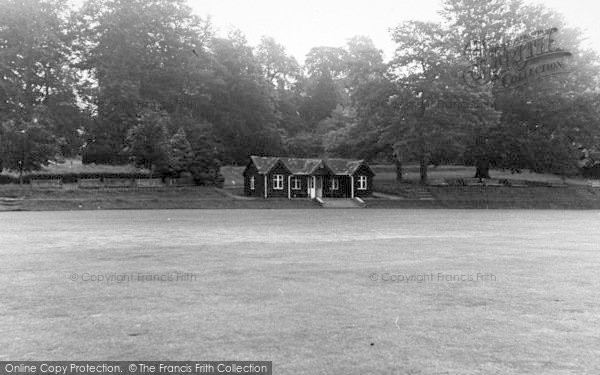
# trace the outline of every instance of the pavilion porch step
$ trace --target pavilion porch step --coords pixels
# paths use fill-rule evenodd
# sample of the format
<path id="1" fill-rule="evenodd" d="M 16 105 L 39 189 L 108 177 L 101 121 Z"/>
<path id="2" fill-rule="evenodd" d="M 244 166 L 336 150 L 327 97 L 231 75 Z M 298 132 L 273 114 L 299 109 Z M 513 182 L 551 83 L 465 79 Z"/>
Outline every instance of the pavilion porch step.
<path id="1" fill-rule="evenodd" d="M 364 202 L 362 203 L 356 199 L 344 198 L 320 198 L 320 203 L 323 208 L 360 208 L 364 207 Z"/>
<path id="2" fill-rule="evenodd" d="M 403 193 L 404 198 L 410 199 L 427 200 L 435 200 L 435 198 L 426 188 L 420 187 L 403 187 L 403 188 L 399 190 Z"/>

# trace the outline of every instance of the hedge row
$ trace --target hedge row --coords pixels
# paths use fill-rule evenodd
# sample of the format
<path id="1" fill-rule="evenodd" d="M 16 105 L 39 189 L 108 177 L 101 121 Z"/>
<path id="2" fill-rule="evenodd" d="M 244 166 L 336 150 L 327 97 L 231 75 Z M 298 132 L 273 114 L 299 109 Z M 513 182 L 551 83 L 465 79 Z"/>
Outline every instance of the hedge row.
<path id="1" fill-rule="evenodd" d="M 29 184 L 31 180 L 45 180 L 62 179 L 62 183 L 77 183 L 79 179 L 100 179 L 103 181 L 110 178 L 127 179 L 147 179 L 151 178 L 149 173 L 137 172 L 88 172 L 86 173 L 66 173 L 58 174 L 32 173 L 23 175 L 23 183 Z M 215 185 L 222 188 L 225 179 L 219 174 L 216 178 L 208 174 L 200 174 L 195 180 L 196 184 L 201 185 Z M 0 184 L 19 184 L 19 176 L 0 174 Z M 152 178 L 163 178 L 159 175 L 155 175 Z"/>
<path id="2" fill-rule="evenodd" d="M 77 183 L 79 179 L 101 179 L 101 180 L 109 178 L 134 179 L 143 179 L 150 178 L 150 173 L 134 172 L 95 172 L 93 173 L 72 173 L 52 174 L 34 173 L 23 175 L 23 182 L 28 184 L 32 180 L 43 180 L 62 179 L 62 183 Z M 19 177 L 11 175 L 0 175 L 0 184 L 19 183 Z M 153 176 L 157 178 L 161 176 Z"/>
<path id="3" fill-rule="evenodd" d="M 497 179 L 492 181 L 504 186 L 510 187 L 516 184 L 518 185 L 525 184 L 529 186 L 549 186 L 550 184 L 549 182 L 527 181 L 515 181 L 507 179 Z M 476 184 L 479 183 L 479 179 L 475 178 L 446 178 L 445 181 L 449 186 L 468 186 L 474 183 Z M 485 180 L 480 183 L 483 185 L 490 182 L 489 180 Z"/>

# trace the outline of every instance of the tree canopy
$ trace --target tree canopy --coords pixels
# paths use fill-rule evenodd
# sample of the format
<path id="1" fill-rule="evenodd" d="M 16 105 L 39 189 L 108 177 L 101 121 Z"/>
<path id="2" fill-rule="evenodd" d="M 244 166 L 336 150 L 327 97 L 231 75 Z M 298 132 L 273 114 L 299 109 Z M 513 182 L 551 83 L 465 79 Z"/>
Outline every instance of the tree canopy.
<path id="1" fill-rule="evenodd" d="M 477 177 L 489 177 L 489 167 L 575 174 L 580 157 L 598 152 L 600 109 L 600 66 L 597 54 L 583 45 L 581 31 L 566 25 L 560 15 L 540 5 L 526 5 L 520 0 L 443 0 L 440 22 L 406 21 L 391 28 L 390 36 L 397 48 L 389 61 L 385 61 L 381 52 L 368 36 L 352 36 L 344 46 L 314 46 L 301 65 L 275 38 L 266 35 L 253 47 L 239 29 L 220 36 L 209 20 L 194 15 L 184 0 L 87 0 L 77 9 L 66 0 L 0 0 L 0 115 L 2 152 L 0 158 L 5 168 L 22 168 L 35 169 L 57 156 L 81 155 L 84 163 L 134 163 L 177 175 L 187 171 L 199 178 L 213 175 L 220 163 L 244 164 L 249 154 L 332 157 L 356 157 L 395 163 L 401 179 L 403 162 L 419 162 L 422 181 L 426 181 L 429 164 L 466 163 L 475 166 Z M 516 74 L 512 63 L 502 63 L 518 44 L 537 37 L 536 31 L 554 30 L 546 43 L 565 49 L 560 73 L 527 80 L 515 76 L 537 65 L 520 66 Z M 13 143 L 32 128 L 44 136 L 17 150 Z M 22 153 L 31 154 L 26 164 Z"/>

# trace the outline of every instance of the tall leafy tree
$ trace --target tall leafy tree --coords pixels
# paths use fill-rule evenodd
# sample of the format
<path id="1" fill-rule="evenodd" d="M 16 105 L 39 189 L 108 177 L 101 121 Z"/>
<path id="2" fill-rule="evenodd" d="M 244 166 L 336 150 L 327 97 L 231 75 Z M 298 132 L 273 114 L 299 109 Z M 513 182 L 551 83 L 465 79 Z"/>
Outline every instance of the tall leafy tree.
<path id="1" fill-rule="evenodd" d="M 347 115 L 341 115 L 337 109 L 332 112 L 330 119 L 336 119 L 340 126 L 325 137 L 327 150 L 331 153 L 347 157 L 359 157 L 369 159 L 377 158 L 385 160 L 391 160 L 393 156 L 391 150 L 389 139 L 381 136 L 381 131 L 389 122 L 391 112 L 387 104 L 389 97 L 393 95 L 393 86 L 387 74 L 387 66 L 383 61 L 382 53 L 367 36 L 356 36 L 348 40 L 344 62 L 344 87 L 350 99 L 350 104 L 345 107 Z M 401 165 L 399 159 L 395 158 L 398 167 L 398 175 L 401 179 Z"/>
<path id="2" fill-rule="evenodd" d="M 150 105 L 141 109 L 139 115 L 137 124 L 129 130 L 127 138 L 128 146 L 127 150 L 135 165 L 146 168 L 152 173 L 156 172 L 163 173 L 167 170 L 170 159 L 170 152 L 168 132 L 168 125 L 169 119 L 167 114 L 155 105 Z"/>
<path id="3" fill-rule="evenodd" d="M 211 48 L 214 54 L 215 69 L 218 82 L 214 87 L 210 100 L 212 114 L 207 120 L 214 125 L 214 133 L 220 143 L 226 147 L 223 158 L 226 163 L 244 163 L 249 155 L 254 153 L 265 154 L 276 154 L 282 152 L 282 144 L 281 135 L 277 128 L 277 118 L 275 114 L 275 105 L 270 94 L 270 87 L 268 82 L 263 78 L 256 58 L 244 35 L 238 31 L 234 31 L 226 38 L 215 38 L 212 42 Z"/>
<path id="4" fill-rule="evenodd" d="M 299 64 L 294 57 L 288 56 L 284 46 L 280 44 L 272 37 L 263 36 L 256 50 L 256 58 L 262 72 L 267 81 L 272 84 L 275 88 L 282 89 L 291 88 L 301 77 L 301 72 Z"/>
<path id="5" fill-rule="evenodd" d="M 220 174 L 221 158 L 225 153 L 222 146 L 214 134 L 213 125 L 205 123 L 193 123 L 188 125 L 187 132 L 192 151 L 192 159 L 188 168 L 197 184 L 205 184 L 208 182 L 218 185 L 222 183 Z"/>
<path id="6" fill-rule="evenodd" d="M 511 35 L 516 35 L 524 30 L 519 11 L 523 5 L 522 0 L 495 0 L 483 2 L 475 0 L 446 0 L 443 4 L 443 9 L 441 13 L 449 26 L 454 32 L 464 55 L 471 62 L 480 57 L 484 58 L 491 53 L 493 49 L 500 47 L 508 43 Z M 486 126 L 475 127 L 468 146 L 466 160 L 476 165 L 475 177 L 482 178 L 489 178 L 489 172 L 490 164 L 498 164 L 496 158 L 492 157 L 493 137 L 502 134 L 496 128 L 500 123 L 491 123 Z M 493 90 L 492 75 L 497 79 L 496 72 L 492 72 L 491 69 L 481 69 L 481 65 L 467 68 L 463 73 L 464 79 L 475 85 L 481 85 L 480 89 Z"/>
<path id="7" fill-rule="evenodd" d="M 49 130 L 43 119 L 39 119 L 35 114 L 31 122 L 27 122 L 20 120 L 15 121 L 11 120 L 3 121 L 0 125 L 0 157 L 3 167 L 18 172 L 19 176 L 19 182 L 23 184 L 23 174 L 30 171 L 42 169 L 42 166 L 48 165 L 50 160 L 54 159 L 57 149 L 53 134 Z"/>
<path id="8" fill-rule="evenodd" d="M 190 143 L 187 138 L 184 128 L 180 128 L 173 136 L 170 141 L 170 163 L 169 168 L 174 174 L 178 176 L 183 172 L 189 172 L 191 164 L 194 158 L 194 154 Z"/>
<path id="9" fill-rule="evenodd" d="M 310 50 L 306 57 L 305 64 L 305 69 L 308 76 L 305 85 L 306 98 L 301 111 L 305 119 L 309 122 L 313 130 L 318 122 L 328 117 L 338 104 L 345 104 L 347 101 L 347 96 L 343 89 L 344 88 L 345 66 L 344 61 L 346 54 L 345 48 L 337 47 L 315 47 Z"/>
<path id="10" fill-rule="evenodd" d="M 282 132 L 283 142 L 286 143 L 298 133 L 307 130 L 306 123 L 300 114 L 300 110 L 303 99 L 302 93 L 303 73 L 296 59 L 288 55 L 283 45 L 279 44 L 272 37 L 262 37 L 260 43 L 255 50 L 256 59 L 264 78 L 268 85 L 268 91 L 274 106 L 277 128 Z"/>
<path id="11" fill-rule="evenodd" d="M 158 103 L 169 113 L 175 112 L 181 104 L 186 102 L 189 81 L 196 82 L 198 62 L 194 54 L 201 50 L 202 20 L 192 15 L 190 9 L 183 0 L 134 0 L 130 1 L 112 0 L 87 0 L 80 12 L 78 27 L 83 30 L 77 44 L 79 48 L 79 67 L 95 78 L 97 85 L 91 96 L 97 112 L 97 120 L 94 128 L 88 129 L 88 144 L 109 145 L 112 162 L 122 162 L 126 156 L 122 151 L 128 130 L 135 126 L 138 107 L 149 101 Z"/>
<path id="12" fill-rule="evenodd" d="M 421 183 L 427 183 L 427 166 L 449 148 L 458 148 L 464 143 L 464 139 L 470 128 L 498 120 L 495 111 L 488 105 L 480 105 L 490 101 L 489 93 L 484 90 L 474 91 L 462 84 L 459 78 L 460 66 L 456 42 L 448 31 L 438 24 L 421 22 L 405 22 L 393 30 L 393 37 L 398 46 L 391 64 L 393 79 L 397 91 L 389 99 L 390 104 L 394 109 L 394 117 L 384 132 L 387 138 L 394 140 L 394 147 L 401 157 L 420 161 Z"/>
<path id="13" fill-rule="evenodd" d="M 585 109 L 574 103 L 590 103 L 584 97 L 598 89 L 598 58 L 593 52 L 581 48 L 581 34 L 578 30 L 567 27 L 562 17 L 542 6 L 527 6 L 518 0 L 496 0 L 483 3 L 473 0 L 446 0 L 443 13 L 449 25 L 457 31 L 462 44 L 470 47 L 464 52 L 475 52 L 484 58 L 496 49 L 511 45 L 523 35 L 553 27 L 558 28 L 558 33 L 553 35 L 554 43 L 573 54 L 561 62 L 569 67 L 569 73 L 530 81 L 516 87 L 504 87 L 502 77 L 506 70 L 492 70 L 493 66 L 485 66 L 492 60 L 482 61 L 484 69 L 478 71 L 479 84 L 492 90 L 494 107 L 502 113 L 501 121 L 490 127 L 477 127 L 467 147 L 466 160 L 476 165 L 476 177 L 489 177 L 489 167 L 493 165 L 514 170 L 529 168 L 533 170 L 561 173 L 573 169 L 578 154 L 576 149 L 581 146 L 594 147 L 589 141 L 593 140 L 590 124 L 579 121 L 586 116 L 573 115 L 572 107 L 593 114 L 592 105 Z"/>
<path id="14" fill-rule="evenodd" d="M 364 102 L 369 90 L 365 88 L 375 80 L 380 79 L 386 71 L 386 65 L 383 60 L 382 51 L 376 47 L 371 39 L 365 36 L 356 36 L 348 40 L 346 49 L 347 51 L 344 55 L 345 86 L 348 91 L 353 105 L 359 105 Z"/>
<path id="15" fill-rule="evenodd" d="M 78 129 L 82 127 L 82 116 L 75 97 L 76 73 L 71 66 L 73 30 L 71 30 L 70 14 L 66 0 L 1 0 L 0 5 L 0 79 L 0 121 L 9 120 L 17 124 L 32 124 L 34 120 L 39 124 L 43 124 L 47 131 L 62 139 L 64 154 L 69 155 L 76 153 L 79 145 Z"/>

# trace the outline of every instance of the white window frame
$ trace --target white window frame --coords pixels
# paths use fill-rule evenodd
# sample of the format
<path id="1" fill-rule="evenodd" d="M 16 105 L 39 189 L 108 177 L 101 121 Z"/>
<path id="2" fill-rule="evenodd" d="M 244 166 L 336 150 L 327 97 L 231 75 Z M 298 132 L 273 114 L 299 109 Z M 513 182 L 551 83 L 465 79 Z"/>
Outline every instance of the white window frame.
<path id="1" fill-rule="evenodd" d="M 250 181 L 250 190 L 255 190 L 255 177 L 253 176 L 251 176 Z"/>
<path id="2" fill-rule="evenodd" d="M 300 190 L 301 188 L 301 178 L 296 176 L 295 176 L 293 177 L 292 178 L 292 190 Z"/>
<path id="3" fill-rule="evenodd" d="M 284 188 L 284 176 L 280 174 L 277 174 L 273 175 L 273 189 L 276 190 L 283 190 Z"/>
<path id="4" fill-rule="evenodd" d="M 358 176 L 358 190 L 367 190 L 368 181 L 367 176 L 363 175 L 359 175 L 361 176 Z"/>
<path id="5" fill-rule="evenodd" d="M 333 177 L 331 180 L 331 189 L 332 191 L 336 191 L 339 190 L 339 179 L 337 177 Z"/>

